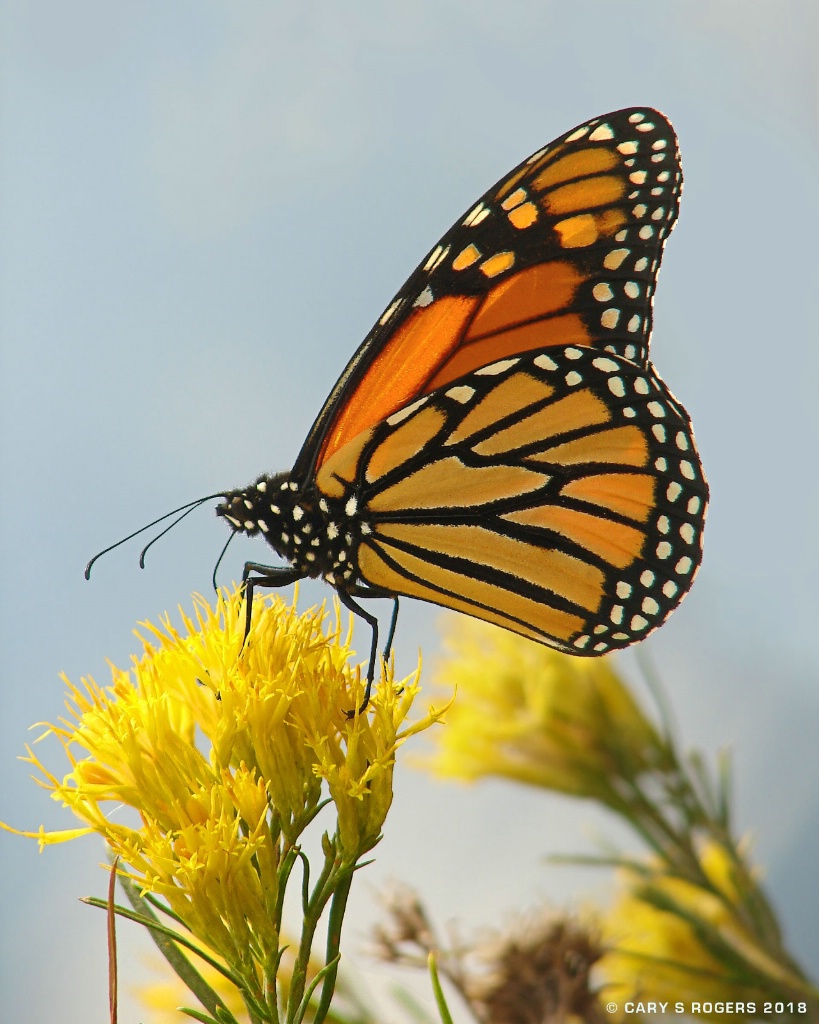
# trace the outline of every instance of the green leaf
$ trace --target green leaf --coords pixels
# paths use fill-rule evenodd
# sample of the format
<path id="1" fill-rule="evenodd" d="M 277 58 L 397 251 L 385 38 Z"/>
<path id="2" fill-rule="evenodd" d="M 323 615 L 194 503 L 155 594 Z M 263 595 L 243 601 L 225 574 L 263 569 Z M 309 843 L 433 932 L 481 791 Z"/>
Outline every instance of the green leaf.
<path id="1" fill-rule="evenodd" d="M 442 1024 L 454 1024 L 448 1007 L 445 998 L 438 974 L 436 960 L 434 952 L 430 952 L 428 958 L 428 963 L 432 987 Z"/>

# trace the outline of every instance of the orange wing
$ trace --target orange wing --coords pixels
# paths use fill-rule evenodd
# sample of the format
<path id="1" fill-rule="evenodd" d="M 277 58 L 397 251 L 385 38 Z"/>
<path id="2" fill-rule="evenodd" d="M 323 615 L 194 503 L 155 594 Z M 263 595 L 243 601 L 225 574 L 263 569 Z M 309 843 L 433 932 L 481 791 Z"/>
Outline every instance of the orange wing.
<path id="1" fill-rule="evenodd" d="M 500 360 L 446 384 L 356 436 L 327 460 L 314 481 L 320 495 L 341 505 L 354 496 L 359 519 L 358 570 L 365 583 L 391 594 L 404 594 L 462 611 L 574 654 L 597 655 L 641 640 L 664 621 L 689 589 L 699 564 L 708 493 L 689 422 L 652 369 L 587 347 L 567 346 Z"/>
<path id="2" fill-rule="evenodd" d="M 592 119 L 531 156 L 494 187 L 444 236 L 394 299 L 349 364 L 317 420 L 294 467 L 294 476 L 309 476 L 352 439 L 405 406 L 480 367 L 527 352 L 574 345 L 606 351 L 642 366 L 647 365 L 653 294 L 664 243 L 676 219 L 682 180 L 676 137 L 670 124 L 657 110 L 633 108 Z"/>

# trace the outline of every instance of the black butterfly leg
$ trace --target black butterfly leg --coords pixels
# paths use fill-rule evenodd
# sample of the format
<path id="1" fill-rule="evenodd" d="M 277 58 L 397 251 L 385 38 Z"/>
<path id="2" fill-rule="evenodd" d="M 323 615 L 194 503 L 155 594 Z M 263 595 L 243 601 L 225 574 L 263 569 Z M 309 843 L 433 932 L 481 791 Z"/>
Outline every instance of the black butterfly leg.
<path id="1" fill-rule="evenodd" d="M 399 608 L 399 597 L 387 591 L 368 586 L 355 586 L 350 588 L 349 593 L 358 598 L 375 599 L 391 599 L 394 603 L 386 642 L 383 649 L 382 656 L 385 661 L 389 660 L 397 624 Z"/>
<path id="2" fill-rule="evenodd" d="M 289 566 L 278 567 L 252 562 L 246 562 L 242 574 L 242 588 L 245 598 L 246 608 L 245 627 L 243 643 L 247 640 L 251 625 L 252 605 L 254 593 L 257 587 L 268 588 L 280 588 L 294 583 L 303 578 L 305 574 Z M 259 573 L 256 577 L 251 577 L 250 573 Z"/>
<path id="3" fill-rule="evenodd" d="M 399 600 L 398 596 L 394 596 L 393 601 L 393 611 L 391 617 L 389 630 L 383 653 L 383 657 L 385 661 L 389 660 L 392 646 L 396 629 L 399 610 Z"/>
<path id="4" fill-rule="evenodd" d="M 362 617 L 370 626 L 372 630 L 372 640 L 367 675 L 367 682 L 363 702 L 357 711 L 348 712 L 349 717 L 362 713 L 368 705 L 373 684 L 378 645 L 378 620 L 376 616 L 363 609 L 354 599 L 350 593 L 338 589 L 337 593 L 342 603 L 353 613 Z"/>

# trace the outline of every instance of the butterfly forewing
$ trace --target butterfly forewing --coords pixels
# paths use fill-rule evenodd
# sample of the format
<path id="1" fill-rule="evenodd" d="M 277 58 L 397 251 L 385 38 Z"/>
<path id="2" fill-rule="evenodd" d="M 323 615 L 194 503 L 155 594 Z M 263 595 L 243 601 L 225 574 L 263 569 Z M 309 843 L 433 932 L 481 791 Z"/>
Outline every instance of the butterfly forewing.
<path id="1" fill-rule="evenodd" d="M 369 585 L 461 610 L 574 654 L 599 654 L 638 641 L 663 622 L 689 589 L 700 560 L 707 490 L 689 425 L 656 375 L 623 358 L 584 347 L 554 347 L 482 367 L 434 391 L 365 432 L 330 458 L 316 477 L 318 491 L 334 498 L 355 487 L 365 534 L 357 554 L 359 573 Z"/>
<path id="2" fill-rule="evenodd" d="M 383 420 L 421 394 L 430 394 L 481 366 L 530 352 L 572 344 L 599 349 L 641 365 L 647 364 L 652 299 L 664 243 L 676 219 L 682 180 L 676 137 L 670 123 L 654 109 L 632 108 L 590 120 L 532 155 L 485 194 L 435 246 L 389 306 L 346 369 L 315 424 L 294 469 L 294 475 L 311 472 L 361 432 Z"/>

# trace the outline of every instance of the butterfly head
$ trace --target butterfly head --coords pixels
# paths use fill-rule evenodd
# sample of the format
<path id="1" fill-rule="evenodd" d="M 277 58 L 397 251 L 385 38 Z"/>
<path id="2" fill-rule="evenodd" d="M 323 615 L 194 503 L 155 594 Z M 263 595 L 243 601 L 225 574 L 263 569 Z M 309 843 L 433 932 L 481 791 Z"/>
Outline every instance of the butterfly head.
<path id="1" fill-rule="evenodd" d="M 224 492 L 223 500 L 216 508 L 216 515 L 225 518 L 234 531 L 252 536 L 263 535 L 277 548 L 276 540 L 284 528 L 284 524 L 292 520 L 294 507 L 297 503 L 298 485 L 291 481 L 287 472 L 272 476 L 264 475 L 245 488 Z"/>
<path id="2" fill-rule="evenodd" d="M 293 480 L 287 472 L 271 476 L 263 475 L 246 488 L 224 493 L 224 500 L 216 507 L 216 514 L 226 519 L 234 531 L 252 536 L 263 536 L 275 551 L 309 576 L 324 575 L 336 568 L 337 554 L 335 548 L 345 543 L 339 537 L 339 531 L 330 520 L 326 503 L 306 494 L 301 485 Z"/>

